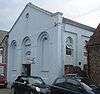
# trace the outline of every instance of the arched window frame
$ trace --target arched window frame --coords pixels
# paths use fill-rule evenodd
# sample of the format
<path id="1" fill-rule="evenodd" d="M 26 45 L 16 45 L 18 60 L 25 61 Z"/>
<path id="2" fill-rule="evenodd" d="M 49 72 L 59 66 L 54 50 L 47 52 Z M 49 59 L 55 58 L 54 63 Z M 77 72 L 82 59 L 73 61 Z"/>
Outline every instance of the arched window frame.
<path id="1" fill-rule="evenodd" d="M 46 41 L 48 41 L 48 56 L 47 56 L 49 59 L 49 43 L 50 39 L 49 34 L 45 31 L 43 31 L 43 33 L 42 31 L 38 37 L 37 41 L 38 45 L 37 43 L 38 47 L 38 52 L 37 50 L 38 54 L 39 58 L 40 57 L 41 66 L 41 70 L 44 71 L 44 70 L 48 71 L 48 67 L 44 67 L 47 66 L 48 63 L 45 64 L 43 61 L 44 61 L 44 54 L 43 56 L 44 50 L 43 45 L 45 44 L 42 44 Z"/>
<path id="2" fill-rule="evenodd" d="M 4 48 L 2 47 L 0 47 L 0 63 L 4 63 L 3 59 L 4 57 Z"/>
<path id="3" fill-rule="evenodd" d="M 27 36 L 23 39 L 22 44 L 22 62 L 25 63 L 26 62 L 27 64 L 27 60 L 29 60 L 31 53 L 31 39 Z"/>
<path id="4" fill-rule="evenodd" d="M 87 57 L 87 52 L 86 48 L 87 40 L 84 41 L 83 53 L 84 56 Z"/>
<path id="5" fill-rule="evenodd" d="M 66 55 L 68 55 L 72 56 L 73 54 L 73 40 L 70 36 L 66 38 L 66 49 L 65 47 L 66 51 Z"/>
<path id="6" fill-rule="evenodd" d="M 17 57 L 17 53 L 16 48 L 17 50 L 17 44 L 16 40 L 13 40 L 11 43 L 10 48 L 11 46 L 11 60 L 12 68 L 14 69 L 16 67 Z"/>

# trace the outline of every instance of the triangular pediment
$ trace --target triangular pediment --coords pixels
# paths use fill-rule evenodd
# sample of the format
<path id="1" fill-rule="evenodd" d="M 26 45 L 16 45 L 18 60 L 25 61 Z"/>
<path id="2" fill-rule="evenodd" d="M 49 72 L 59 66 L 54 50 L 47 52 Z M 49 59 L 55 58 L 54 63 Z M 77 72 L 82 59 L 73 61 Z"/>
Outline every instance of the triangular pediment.
<path id="1" fill-rule="evenodd" d="M 23 10 L 19 16 L 10 30 L 10 32 L 11 32 L 13 28 L 19 20 L 21 16 L 22 16 L 25 11 L 25 9 L 26 11 L 28 7 L 31 8 L 32 8 L 39 11 L 40 12 L 44 13 L 45 15 L 52 16 L 54 14 L 50 12 L 39 7 L 34 5 L 35 4 L 29 3 L 28 3 Z"/>

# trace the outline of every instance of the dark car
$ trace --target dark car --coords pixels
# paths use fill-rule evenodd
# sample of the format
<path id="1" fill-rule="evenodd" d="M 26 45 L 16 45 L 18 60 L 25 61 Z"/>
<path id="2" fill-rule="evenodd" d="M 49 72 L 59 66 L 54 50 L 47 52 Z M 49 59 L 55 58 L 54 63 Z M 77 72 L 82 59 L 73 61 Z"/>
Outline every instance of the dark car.
<path id="1" fill-rule="evenodd" d="M 0 64 L 0 87 L 7 87 L 7 64 Z"/>
<path id="2" fill-rule="evenodd" d="M 100 94 L 100 92 L 99 92 L 95 89 L 93 89 L 81 81 L 81 79 L 77 77 L 66 77 L 65 76 L 57 78 L 51 86 L 51 94 Z"/>
<path id="3" fill-rule="evenodd" d="M 12 94 L 46 94 L 50 93 L 49 87 L 48 87 L 42 79 L 42 78 L 35 76 L 18 76 L 17 78 L 11 87 L 11 90 Z"/>

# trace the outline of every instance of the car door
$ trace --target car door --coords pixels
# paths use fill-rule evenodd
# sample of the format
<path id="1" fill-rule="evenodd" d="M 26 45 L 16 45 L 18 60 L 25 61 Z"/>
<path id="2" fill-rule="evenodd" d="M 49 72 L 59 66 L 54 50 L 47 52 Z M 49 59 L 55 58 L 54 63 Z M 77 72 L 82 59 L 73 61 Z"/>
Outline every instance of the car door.
<path id="1" fill-rule="evenodd" d="M 52 94 L 88 94 L 81 86 L 74 82 L 75 83 L 65 82 L 61 82 L 63 83 L 58 83 L 51 87 L 51 90 Z"/>
<path id="2" fill-rule="evenodd" d="M 51 89 L 51 94 L 89 94 L 84 92 L 86 91 L 80 90 L 76 90 L 78 89 L 75 90 L 73 90 L 69 88 L 67 88 L 69 89 L 58 86 L 52 86 Z M 75 86 L 74 88 L 75 89 Z"/>
<path id="3" fill-rule="evenodd" d="M 30 87 L 28 85 L 28 78 L 22 77 L 20 81 L 19 89 L 21 94 L 29 94 L 30 90 Z"/>
<path id="4" fill-rule="evenodd" d="M 88 94 L 85 90 L 85 89 L 81 87 L 82 86 L 74 83 L 65 83 L 67 82 L 63 83 L 63 88 L 65 89 L 63 89 L 65 93 L 63 94 L 66 94 L 66 92 L 69 94 Z"/>
<path id="5" fill-rule="evenodd" d="M 61 87 L 52 85 L 50 88 L 51 92 L 51 94 L 64 94 L 64 91 Z"/>
<path id="6" fill-rule="evenodd" d="M 24 81 L 21 77 L 17 82 L 16 80 L 16 92 L 19 94 L 23 94 L 24 92 Z"/>

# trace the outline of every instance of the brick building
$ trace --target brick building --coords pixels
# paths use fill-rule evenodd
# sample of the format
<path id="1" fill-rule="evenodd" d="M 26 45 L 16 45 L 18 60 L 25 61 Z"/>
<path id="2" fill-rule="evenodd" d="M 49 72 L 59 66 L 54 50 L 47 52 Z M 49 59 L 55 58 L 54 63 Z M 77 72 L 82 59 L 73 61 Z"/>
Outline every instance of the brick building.
<path id="1" fill-rule="evenodd" d="M 7 51 L 8 43 L 7 45 L 8 39 L 8 32 L 6 31 L 0 30 L 0 63 L 7 63 Z"/>
<path id="2" fill-rule="evenodd" d="M 1 56 L 0 54 L 1 57 L 0 57 L 2 60 L 1 59 L 0 63 L 7 63 L 7 51 L 8 43 L 7 45 L 8 41 L 8 32 L 0 30 L 0 52 Z"/>
<path id="3" fill-rule="evenodd" d="M 88 73 L 90 77 L 94 82 L 94 83 L 99 84 L 100 84 L 100 24 L 99 24 L 93 35 L 91 37 L 89 41 L 88 42 L 86 48 L 87 46 L 88 58 L 87 56 L 88 60 L 87 58 L 88 62 Z"/>

